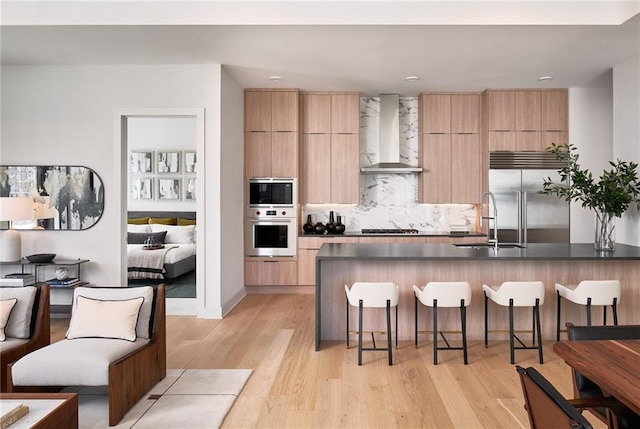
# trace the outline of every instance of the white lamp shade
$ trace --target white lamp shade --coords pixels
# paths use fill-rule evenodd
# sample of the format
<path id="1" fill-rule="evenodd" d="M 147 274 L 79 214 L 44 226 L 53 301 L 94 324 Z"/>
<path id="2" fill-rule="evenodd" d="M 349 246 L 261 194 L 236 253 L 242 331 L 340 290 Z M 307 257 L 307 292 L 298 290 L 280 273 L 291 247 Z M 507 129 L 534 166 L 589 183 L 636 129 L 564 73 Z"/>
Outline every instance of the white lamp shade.
<path id="1" fill-rule="evenodd" d="M 0 200 L 0 221 L 12 221 L 29 220 L 34 218 L 34 208 L 33 199 L 30 197 L 2 197 Z"/>

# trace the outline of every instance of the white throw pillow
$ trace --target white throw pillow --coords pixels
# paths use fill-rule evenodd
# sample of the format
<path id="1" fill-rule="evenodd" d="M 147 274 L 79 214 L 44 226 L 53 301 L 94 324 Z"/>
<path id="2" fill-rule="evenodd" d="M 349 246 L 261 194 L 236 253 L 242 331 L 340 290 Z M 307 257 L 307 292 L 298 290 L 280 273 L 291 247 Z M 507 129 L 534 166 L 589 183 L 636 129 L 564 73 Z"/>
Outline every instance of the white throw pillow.
<path id="1" fill-rule="evenodd" d="M 15 298 L 18 300 L 14 308 L 5 328 L 6 337 L 20 339 L 30 339 L 31 321 L 34 304 L 37 292 L 36 286 L 26 286 L 24 287 L 0 287 L 0 300 L 5 300 Z"/>
<path id="2" fill-rule="evenodd" d="M 139 314 L 144 298 L 140 297 L 128 300 L 110 301 L 104 301 L 78 296 L 75 307 L 66 336 L 67 339 L 86 338 L 109 338 L 136 341 L 136 326 Z"/>
<path id="3" fill-rule="evenodd" d="M 167 231 L 167 234 L 165 238 L 165 244 L 191 244 L 195 243 L 195 225 L 176 226 L 159 224 L 151 224 L 152 232 L 156 232 Z"/>
<path id="4" fill-rule="evenodd" d="M 0 341 L 6 341 L 5 329 L 11 313 L 18 300 L 14 298 L 6 300 L 0 300 Z"/>
<path id="5" fill-rule="evenodd" d="M 141 286 L 139 287 L 77 287 L 74 291 L 74 296 L 72 314 L 75 310 L 76 300 L 78 296 L 101 300 L 109 300 L 113 301 L 130 299 L 134 298 L 143 297 L 144 302 L 140 311 L 139 318 L 136 330 L 137 337 L 146 339 L 150 338 L 150 324 L 153 306 L 154 291 L 152 286 Z"/>
<path id="6" fill-rule="evenodd" d="M 127 224 L 127 232 L 138 233 L 147 233 L 151 232 L 151 228 L 150 228 L 149 224 Z"/>

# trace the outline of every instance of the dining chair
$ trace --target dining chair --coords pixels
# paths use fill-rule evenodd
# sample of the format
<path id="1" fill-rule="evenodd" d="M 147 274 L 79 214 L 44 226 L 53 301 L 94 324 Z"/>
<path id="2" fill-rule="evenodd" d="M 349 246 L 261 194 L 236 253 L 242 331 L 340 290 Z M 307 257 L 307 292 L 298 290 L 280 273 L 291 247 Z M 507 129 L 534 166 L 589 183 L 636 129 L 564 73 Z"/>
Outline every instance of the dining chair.
<path id="1" fill-rule="evenodd" d="M 581 414 L 581 410 L 590 409 L 595 406 L 618 406 L 618 401 L 611 397 L 585 398 L 570 400 L 563 397 L 560 393 L 542 374 L 532 367 L 525 368 L 516 366 L 520 379 L 525 402 L 525 408 L 528 414 L 531 429 L 568 428 L 589 429 L 593 428 L 592 424 Z"/>
<path id="2" fill-rule="evenodd" d="M 391 307 L 396 307 L 396 319 L 395 323 L 396 341 L 396 348 L 398 343 L 397 336 L 398 318 L 397 311 L 397 307 L 399 299 L 399 289 L 397 285 L 391 282 L 354 282 L 350 290 L 346 284 L 345 289 L 347 301 L 347 312 L 346 316 L 347 334 L 347 348 L 349 345 L 349 305 L 358 308 L 358 314 L 359 318 L 358 327 L 358 365 L 362 365 L 362 351 L 387 351 L 389 366 L 393 364 L 392 358 L 391 321 L 390 311 Z M 371 332 L 373 347 L 367 348 L 363 348 L 362 334 L 363 334 L 363 308 L 386 308 L 386 325 L 387 347 L 383 348 L 377 347 L 375 341 L 374 332 Z"/>
<path id="3" fill-rule="evenodd" d="M 576 326 L 569 322 L 566 323 L 567 333 L 569 340 L 579 341 L 586 340 L 611 340 L 640 339 L 640 325 L 594 326 Z M 602 421 L 610 426 L 618 429 L 631 428 L 640 428 L 640 416 L 622 404 L 618 409 L 613 411 L 613 416 L 611 410 L 601 407 L 591 410 L 594 415 Z M 599 397 L 604 395 L 600 387 L 595 383 L 574 369 L 572 371 L 574 398 L 586 398 Z"/>

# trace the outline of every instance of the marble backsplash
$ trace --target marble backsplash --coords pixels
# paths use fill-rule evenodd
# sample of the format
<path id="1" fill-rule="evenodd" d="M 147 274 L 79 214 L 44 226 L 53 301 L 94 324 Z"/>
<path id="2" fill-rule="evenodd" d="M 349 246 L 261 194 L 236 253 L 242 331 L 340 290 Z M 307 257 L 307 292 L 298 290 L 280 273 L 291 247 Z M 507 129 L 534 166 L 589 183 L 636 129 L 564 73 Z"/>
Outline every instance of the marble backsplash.
<path id="1" fill-rule="evenodd" d="M 364 228 L 411 228 L 429 232 L 449 232 L 451 225 L 467 225 L 472 231 L 475 224 L 475 212 L 473 204 L 417 204 L 418 173 L 401 174 L 391 173 L 360 174 L 360 205 L 348 205 L 308 204 L 302 206 L 303 224 L 311 214 L 314 222 L 327 222 L 330 210 L 343 217 L 347 232 L 357 232 Z M 419 166 L 418 115 L 418 97 L 400 97 L 399 116 L 400 142 L 400 161 L 413 166 Z M 378 137 L 379 111 L 379 97 L 361 97 L 360 166 L 368 166 L 379 162 Z"/>

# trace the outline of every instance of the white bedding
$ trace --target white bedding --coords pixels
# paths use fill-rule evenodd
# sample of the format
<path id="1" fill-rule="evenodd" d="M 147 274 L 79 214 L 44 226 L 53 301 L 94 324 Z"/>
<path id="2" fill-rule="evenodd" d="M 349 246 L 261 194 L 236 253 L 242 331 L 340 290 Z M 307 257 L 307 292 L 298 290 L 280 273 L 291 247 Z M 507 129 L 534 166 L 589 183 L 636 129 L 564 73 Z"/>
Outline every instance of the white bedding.
<path id="1" fill-rule="evenodd" d="M 172 246 L 165 254 L 165 264 L 172 264 L 176 262 L 184 259 L 192 255 L 196 255 L 196 244 L 190 243 L 192 244 L 176 244 L 166 245 L 167 247 Z M 128 252 L 133 249 L 140 249 L 144 245 L 128 244 L 127 249 Z"/>

